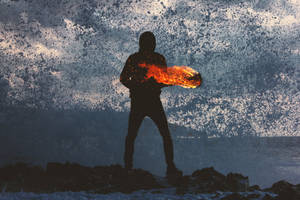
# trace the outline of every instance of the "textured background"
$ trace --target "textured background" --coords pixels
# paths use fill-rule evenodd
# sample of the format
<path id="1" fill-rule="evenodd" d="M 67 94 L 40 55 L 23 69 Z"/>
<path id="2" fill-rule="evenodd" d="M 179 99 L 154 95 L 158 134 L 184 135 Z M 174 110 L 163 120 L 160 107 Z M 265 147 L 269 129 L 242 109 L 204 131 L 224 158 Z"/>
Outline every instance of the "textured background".
<path id="1" fill-rule="evenodd" d="M 239 0 L 227 1 L 223 0 L 211 1 L 166 0 L 144 1 L 48 0 L 0 0 L 0 129 L 2 162 L 14 160 L 28 161 L 45 160 L 60 160 L 83 161 L 88 164 L 121 162 L 129 108 L 128 90 L 119 83 L 119 75 L 128 56 L 138 50 L 138 37 L 142 32 L 150 30 L 156 35 L 157 43 L 156 51 L 164 55 L 168 65 L 187 65 L 201 72 L 204 81 L 202 87 L 195 89 L 188 89 L 173 87 L 164 89 L 162 99 L 173 132 L 178 138 L 198 135 L 212 137 L 235 136 L 299 136 L 300 102 L 299 81 L 300 73 L 300 2 L 296 0 L 261 0 L 243 1 Z M 150 132 L 154 130 L 152 123 L 146 120 L 143 131 Z M 104 152 L 117 151 L 121 154 L 108 156 Z M 151 149 L 162 148 L 155 141 Z"/>

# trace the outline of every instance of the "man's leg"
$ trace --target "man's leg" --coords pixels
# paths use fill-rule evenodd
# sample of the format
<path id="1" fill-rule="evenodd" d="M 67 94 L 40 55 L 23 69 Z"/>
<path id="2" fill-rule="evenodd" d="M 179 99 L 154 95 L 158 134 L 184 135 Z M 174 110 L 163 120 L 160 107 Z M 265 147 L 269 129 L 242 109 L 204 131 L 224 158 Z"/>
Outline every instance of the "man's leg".
<path id="1" fill-rule="evenodd" d="M 167 164 L 167 171 L 166 173 L 169 183 L 174 184 L 178 184 L 180 181 L 182 177 L 182 171 L 178 170 L 175 165 L 173 159 L 173 145 L 169 130 L 166 116 L 161 103 L 160 98 L 154 105 L 151 109 L 152 110 L 150 116 L 157 126 L 163 139 L 164 149 L 166 162 Z"/>
<path id="2" fill-rule="evenodd" d="M 125 149 L 124 157 L 125 167 L 127 169 L 132 169 L 133 165 L 133 160 L 134 146 L 134 142 L 136 138 L 138 131 L 139 128 L 142 122 L 144 117 L 145 117 L 142 113 L 142 111 L 139 111 L 138 106 L 134 104 L 136 103 L 131 102 L 131 109 L 129 117 L 128 130 L 128 135 L 126 136 Z"/>
<path id="3" fill-rule="evenodd" d="M 175 165 L 173 159 L 174 155 L 173 154 L 173 145 L 169 130 L 168 125 L 167 119 L 160 100 L 156 101 L 153 108 L 151 108 L 151 111 L 149 116 L 155 123 L 158 128 L 161 135 L 163 139 L 164 150 L 165 154 L 165 158 L 168 168 L 175 168 Z"/>

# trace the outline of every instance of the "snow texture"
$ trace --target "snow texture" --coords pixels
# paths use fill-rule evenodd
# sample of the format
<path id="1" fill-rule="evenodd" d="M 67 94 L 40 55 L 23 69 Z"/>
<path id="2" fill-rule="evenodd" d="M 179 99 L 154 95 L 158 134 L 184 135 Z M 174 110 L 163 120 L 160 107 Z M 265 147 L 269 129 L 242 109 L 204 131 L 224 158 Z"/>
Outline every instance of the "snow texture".
<path id="1" fill-rule="evenodd" d="M 210 136 L 256 135 L 261 136 L 299 136 L 299 83 L 300 57 L 299 31 L 300 21 L 300 3 L 294 0 L 256 1 L 214 1 L 209 3 L 201 1 L 176 0 L 154 1 L 150 0 L 142 1 L 50 1 L 8 1 L 0 0 L 0 35 L 1 83 L 6 84 L 6 91 L 1 98 L 8 104 L 16 105 L 20 104 L 41 109 L 79 109 L 104 110 L 111 109 L 117 112 L 128 112 L 129 102 L 127 89 L 119 83 L 119 75 L 128 56 L 138 50 L 138 37 L 143 31 L 150 30 L 154 32 L 157 38 L 157 51 L 165 56 L 169 66 L 176 65 L 187 65 L 201 72 L 204 80 L 202 87 L 198 89 L 168 88 L 163 93 L 162 98 L 171 123 L 205 132 Z"/>

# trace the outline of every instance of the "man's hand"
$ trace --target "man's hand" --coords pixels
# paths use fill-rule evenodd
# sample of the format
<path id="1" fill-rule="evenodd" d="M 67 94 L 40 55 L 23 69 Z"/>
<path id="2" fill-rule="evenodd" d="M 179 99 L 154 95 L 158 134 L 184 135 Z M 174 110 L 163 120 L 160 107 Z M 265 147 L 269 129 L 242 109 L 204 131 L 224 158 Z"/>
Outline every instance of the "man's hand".
<path id="1" fill-rule="evenodd" d="M 154 79 L 156 78 L 152 77 L 148 79 L 145 84 L 147 84 L 147 87 L 159 87 L 160 88 L 172 86 L 173 85 L 168 85 L 163 83 L 159 83 Z"/>

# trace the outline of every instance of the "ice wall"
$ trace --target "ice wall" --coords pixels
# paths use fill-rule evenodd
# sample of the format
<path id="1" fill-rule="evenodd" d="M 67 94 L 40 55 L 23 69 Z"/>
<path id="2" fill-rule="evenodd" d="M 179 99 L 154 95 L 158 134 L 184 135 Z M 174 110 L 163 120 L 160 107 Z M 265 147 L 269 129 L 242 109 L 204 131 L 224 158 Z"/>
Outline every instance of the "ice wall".
<path id="1" fill-rule="evenodd" d="M 165 89 L 162 98 L 171 123 L 207 132 L 209 136 L 250 134 L 259 136 L 299 135 L 299 85 L 299 21 L 300 5 L 298 1 L 289 0 L 283 1 L 217 1 L 211 2 L 199 1 L 94 1 L 7 1 L 2 0 L 0 4 L 0 42 L 1 82 L 8 82 L 1 97 L 5 104 L 38 108 L 103 110 L 128 111 L 129 107 L 128 90 L 119 83 L 118 78 L 127 57 L 138 49 L 138 35 L 148 29 L 154 32 L 157 38 L 157 51 L 166 56 L 168 65 L 188 65 L 201 72 L 204 79 L 203 87 L 196 89 L 185 89 L 177 87 Z"/>

